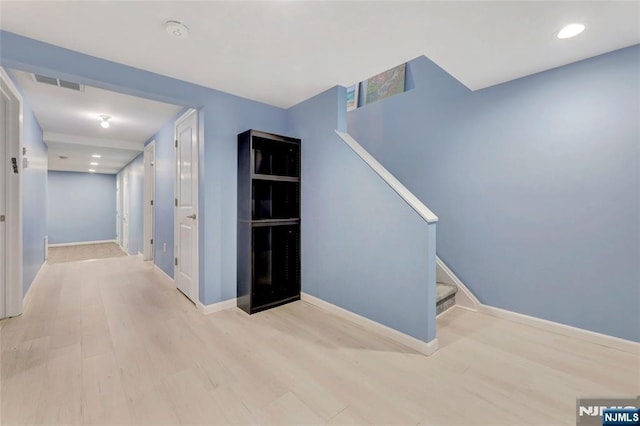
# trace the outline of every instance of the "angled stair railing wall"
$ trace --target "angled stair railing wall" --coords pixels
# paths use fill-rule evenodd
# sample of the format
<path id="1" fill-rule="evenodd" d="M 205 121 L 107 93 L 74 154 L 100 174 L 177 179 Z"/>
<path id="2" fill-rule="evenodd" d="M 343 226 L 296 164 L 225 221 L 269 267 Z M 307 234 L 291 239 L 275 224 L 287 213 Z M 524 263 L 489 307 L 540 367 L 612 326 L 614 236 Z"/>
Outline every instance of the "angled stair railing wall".
<path id="1" fill-rule="evenodd" d="M 383 166 L 351 136 L 347 133 L 336 130 L 336 134 L 366 163 L 381 177 L 386 184 L 390 187 L 429 224 L 438 222 L 438 217 L 431 211 L 410 191 L 393 175 Z M 460 288 L 460 282 L 446 266 L 442 261 L 436 258 L 436 315 L 439 315 L 448 309 L 456 305 L 456 297 Z M 477 300 L 471 295 L 472 300 L 468 297 L 466 288 L 463 288 L 462 297 L 463 306 L 473 310 L 477 309 Z"/>
<path id="2" fill-rule="evenodd" d="M 385 229 L 371 229 L 369 238 L 382 240 L 376 243 L 384 246 L 386 238 L 394 238 L 396 243 L 389 241 L 389 262 L 398 264 L 396 280 L 388 282 L 389 292 L 405 293 L 400 295 L 415 305 L 416 301 L 424 306 L 422 310 L 396 304 L 388 307 L 384 320 L 377 318 L 370 318 L 427 342 L 435 340 L 435 317 L 437 313 L 436 300 L 437 296 L 436 285 L 436 259 L 435 234 L 438 217 L 430 210 L 367 151 L 347 133 L 336 130 L 339 139 L 355 154 L 350 161 L 344 162 L 343 165 L 350 164 L 353 168 L 364 167 L 369 170 L 367 185 L 378 185 L 378 190 L 390 192 L 390 201 L 386 201 L 387 206 L 379 206 L 380 211 L 372 214 L 396 214 L 392 212 L 383 212 L 384 208 L 407 210 L 402 213 L 413 217 L 411 228 L 407 228 L 407 223 L 388 221 L 389 227 Z M 368 203 L 377 201 L 364 198 L 376 195 L 368 190 L 362 184 L 362 203 Z M 415 263 L 406 272 L 400 267 L 399 262 L 410 262 Z M 404 242 L 404 254 L 399 253 L 394 249 L 399 241 Z M 426 327 L 421 334 L 419 330 L 421 321 Z M 412 327 L 402 327 L 403 322 L 412 324 Z M 409 252 L 412 259 L 404 259 Z M 453 295 L 448 294 L 447 300 L 451 300 Z M 378 300 L 379 305 L 385 301 Z M 373 269 L 379 266 L 372 264 Z M 363 297 L 371 297 L 365 293 Z M 384 190 L 380 186 L 389 188 Z"/>
<path id="3" fill-rule="evenodd" d="M 357 323 L 375 328 L 383 335 L 424 354 L 429 354 L 437 350 L 436 325 L 436 227 L 438 218 L 350 136 L 346 133 L 346 88 L 337 86 L 288 109 L 289 136 L 301 139 L 301 267 L 302 299 L 340 315 L 345 315 Z"/>

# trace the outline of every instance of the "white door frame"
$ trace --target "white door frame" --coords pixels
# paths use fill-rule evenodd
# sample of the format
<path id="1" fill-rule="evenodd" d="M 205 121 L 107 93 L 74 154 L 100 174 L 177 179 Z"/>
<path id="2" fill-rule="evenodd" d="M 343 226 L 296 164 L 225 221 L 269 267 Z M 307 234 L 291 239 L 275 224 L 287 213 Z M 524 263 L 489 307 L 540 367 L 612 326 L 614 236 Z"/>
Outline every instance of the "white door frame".
<path id="1" fill-rule="evenodd" d="M 129 233 L 130 229 L 129 224 L 129 200 L 130 196 L 129 191 L 129 187 L 130 179 L 129 172 L 126 168 L 122 173 L 122 209 L 121 213 L 122 219 L 122 247 L 125 253 L 129 256 L 129 243 L 130 237 Z"/>
<path id="2" fill-rule="evenodd" d="M 5 173 L 6 183 L 6 220 L 4 224 L 6 233 L 4 264 L 0 265 L 0 272 L 5 274 L 4 287 L 0 289 L 4 294 L 4 306 L 0 308 L 0 312 L 4 311 L 4 315 L 0 316 L 10 317 L 20 315 L 23 309 L 23 268 L 22 195 L 22 171 L 23 121 L 23 98 L 4 69 L 0 67 L 0 88 L 11 100 L 10 115 L 11 119 L 9 123 L 5 123 L 8 137 L 6 148 L 6 157 L 9 164 L 3 164 L 0 168 L 0 173 Z M 12 157 L 16 159 L 18 173 L 14 173 L 11 162 Z"/>
<path id="3" fill-rule="evenodd" d="M 153 260 L 154 256 L 155 216 L 155 208 L 154 204 L 155 194 L 155 140 L 152 140 L 144 149 L 144 205 L 143 209 L 144 213 L 143 226 L 143 260 Z"/>
<path id="4" fill-rule="evenodd" d="M 178 126 L 184 121 L 195 115 L 197 142 L 196 146 L 198 151 L 196 157 L 199 161 L 200 144 L 203 144 L 203 125 L 200 120 L 196 109 L 191 108 L 176 120 L 174 127 L 175 178 L 174 183 L 174 197 L 176 201 L 174 205 L 174 282 L 178 288 L 176 263 L 180 261 L 179 257 L 180 235 L 180 220 L 178 208 L 178 195 L 179 181 L 181 172 L 180 169 L 177 143 L 178 139 Z M 192 274 L 192 293 L 195 297 L 194 304 L 199 305 L 199 297 L 199 228 L 200 218 L 196 218 L 194 225 L 195 228 L 192 254 L 194 261 L 194 266 Z M 199 193 L 198 189 L 199 169 L 199 164 L 192 164 L 192 204 L 194 213 L 199 216 Z"/>
<path id="5" fill-rule="evenodd" d="M 121 174 L 117 174 L 116 177 L 116 241 L 118 245 L 122 248 L 122 234 L 121 230 L 122 226 L 122 219 L 121 221 L 122 213 L 122 178 Z"/>

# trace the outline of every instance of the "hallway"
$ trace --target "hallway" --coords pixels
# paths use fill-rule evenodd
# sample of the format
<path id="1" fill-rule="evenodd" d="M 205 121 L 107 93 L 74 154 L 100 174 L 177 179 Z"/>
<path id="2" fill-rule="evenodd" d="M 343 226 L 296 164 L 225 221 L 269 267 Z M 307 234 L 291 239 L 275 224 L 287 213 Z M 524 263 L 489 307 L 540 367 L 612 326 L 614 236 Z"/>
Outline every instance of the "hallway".
<path id="1" fill-rule="evenodd" d="M 428 358 L 301 301 L 250 316 L 235 308 L 204 316 L 147 262 L 137 256 L 48 265 L 32 289 L 21 317 L 0 321 L 2 350 L 1 391 L 3 425 L 22 423 L 37 424 L 245 424 L 249 423 L 294 424 L 326 423 L 339 424 L 575 424 L 575 397 L 591 395 L 638 394 L 640 357 L 491 317 L 455 308 L 438 319 L 440 351 Z"/>

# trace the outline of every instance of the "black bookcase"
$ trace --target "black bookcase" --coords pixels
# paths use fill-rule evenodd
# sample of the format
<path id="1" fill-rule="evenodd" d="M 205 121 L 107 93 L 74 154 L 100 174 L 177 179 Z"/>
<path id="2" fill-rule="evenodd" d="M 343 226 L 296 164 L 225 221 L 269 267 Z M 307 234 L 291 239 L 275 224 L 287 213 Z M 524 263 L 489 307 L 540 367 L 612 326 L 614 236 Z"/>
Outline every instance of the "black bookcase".
<path id="1" fill-rule="evenodd" d="M 300 299 L 300 140 L 253 130 L 249 130 L 238 135 L 238 165 L 237 198 L 238 207 L 237 240 L 237 306 L 250 314 Z"/>

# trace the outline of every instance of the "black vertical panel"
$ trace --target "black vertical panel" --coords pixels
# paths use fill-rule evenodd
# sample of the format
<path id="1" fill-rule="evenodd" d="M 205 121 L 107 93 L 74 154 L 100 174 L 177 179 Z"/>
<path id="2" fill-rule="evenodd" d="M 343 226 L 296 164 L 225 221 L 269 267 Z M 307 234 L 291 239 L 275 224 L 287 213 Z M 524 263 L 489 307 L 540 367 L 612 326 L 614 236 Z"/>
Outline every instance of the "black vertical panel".
<path id="1" fill-rule="evenodd" d="M 251 277 L 252 269 L 251 246 L 251 183 L 250 179 L 251 173 L 251 136 L 249 131 L 238 135 L 238 168 L 237 191 L 237 212 L 238 216 L 237 233 L 237 306 L 242 309 L 249 312 L 251 304 Z"/>

